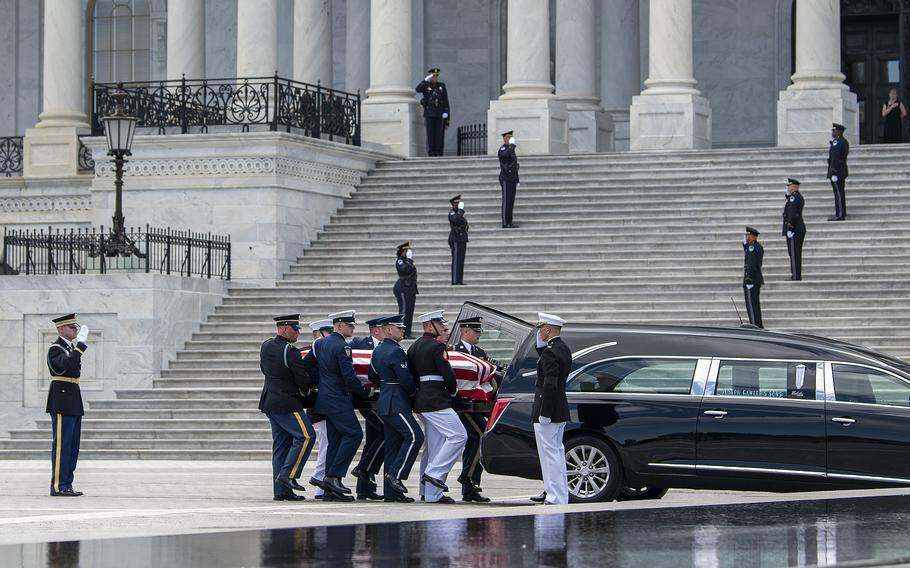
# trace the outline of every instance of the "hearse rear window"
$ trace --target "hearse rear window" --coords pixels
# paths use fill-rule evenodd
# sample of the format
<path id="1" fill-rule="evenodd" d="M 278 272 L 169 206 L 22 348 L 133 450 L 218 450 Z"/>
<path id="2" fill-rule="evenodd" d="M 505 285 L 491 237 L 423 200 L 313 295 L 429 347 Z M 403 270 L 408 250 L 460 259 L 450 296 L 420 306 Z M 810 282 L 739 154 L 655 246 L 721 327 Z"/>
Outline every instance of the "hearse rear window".
<path id="1" fill-rule="evenodd" d="M 815 375 L 816 365 L 812 363 L 757 361 L 737 361 L 723 360 L 720 365 L 715 392 L 716 396 L 726 396 L 815 399 L 816 380 Z"/>
<path id="2" fill-rule="evenodd" d="M 567 392 L 597 392 L 667 394 L 689 394 L 697 361 L 693 359 L 632 358 L 607 361 L 593 364 L 583 370 L 576 375 L 567 386 Z"/>

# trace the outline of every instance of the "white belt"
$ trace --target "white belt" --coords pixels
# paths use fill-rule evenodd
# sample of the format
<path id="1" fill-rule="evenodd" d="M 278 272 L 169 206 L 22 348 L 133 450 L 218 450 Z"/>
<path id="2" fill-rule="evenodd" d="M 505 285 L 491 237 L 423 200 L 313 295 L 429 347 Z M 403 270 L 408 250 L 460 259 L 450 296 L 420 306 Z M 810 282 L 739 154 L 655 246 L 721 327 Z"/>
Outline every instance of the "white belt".
<path id="1" fill-rule="evenodd" d="M 419 377 L 420 382 L 444 381 L 443 377 L 439 375 L 424 375 Z"/>

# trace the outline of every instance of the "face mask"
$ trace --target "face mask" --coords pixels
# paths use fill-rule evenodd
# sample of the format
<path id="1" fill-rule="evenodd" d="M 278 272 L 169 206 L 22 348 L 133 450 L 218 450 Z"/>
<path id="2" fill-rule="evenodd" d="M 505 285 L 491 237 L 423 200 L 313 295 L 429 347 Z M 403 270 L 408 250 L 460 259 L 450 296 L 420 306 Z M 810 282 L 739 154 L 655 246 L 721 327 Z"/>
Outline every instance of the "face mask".
<path id="1" fill-rule="evenodd" d="M 463 201 L 458 203 L 458 209 L 463 211 L 465 207 L 465 203 Z"/>
<path id="2" fill-rule="evenodd" d="M 406 253 L 406 257 L 409 259 L 413 259 L 413 252 L 412 250 L 408 250 Z"/>
<path id="3" fill-rule="evenodd" d="M 536 333 L 536 346 L 539 348 L 545 347 L 547 345 L 546 341 L 543 340 L 541 336 L 540 329 L 538 329 Z"/>

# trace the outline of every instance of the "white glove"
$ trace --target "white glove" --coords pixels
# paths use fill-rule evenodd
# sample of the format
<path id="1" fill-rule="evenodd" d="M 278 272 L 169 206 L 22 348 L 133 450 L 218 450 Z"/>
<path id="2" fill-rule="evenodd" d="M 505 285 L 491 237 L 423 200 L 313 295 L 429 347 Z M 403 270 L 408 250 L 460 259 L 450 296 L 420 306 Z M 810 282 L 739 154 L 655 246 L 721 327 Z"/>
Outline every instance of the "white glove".
<path id="1" fill-rule="evenodd" d="M 539 416 L 539 423 L 542 424 L 549 424 L 552 422 L 551 418 L 543 416 Z"/>
<path id="2" fill-rule="evenodd" d="M 89 333 L 89 328 L 85 325 L 81 325 L 78 331 L 76 338 L 76 343 L 86 343 Z"/>
<path id="3" fill-rule="evenodd" d="M 430 74 L 426 76 L 424 80 L 425 82 L 429 82 L 432 78 L 433 76 L 434 75 Z"/>
<path id="4" fill-rule="evenodd" d="M 839 181 L 838 180 L 838 176 L 835 175 L 831 177 L 831 180 L 835 182 Z"/>
<path id="5" fill-rule="evenodd" d="M 789 238 L 793 238 L 794 234 L 794 232 L 792 231 L 787 231 L 786 235 L 788 239 Z"/>
<path id="6" fill-rule="evenodd" d="M 460 201 L 458 204 L 458 208 L 459 210 L 463 210 L 465 209 L 465 205 L 463 201 Z"/>
<path id="7" fill-rule="evenodd" d="M 540 331 L 538 328 L 536 336 L 536 347 L 541 348 L 545 347 L 547 344 L 547 342 L 543 341 L 540 335 Z"/>
<path id="8" fill-rule="evenodd" d="M 508 141 L 508 144 L 511 145 L 516 145 L 516 140 L 514 137 L 510 137 Z"/>
<path id="9" fill-rule="evenodd" d="M 748 239 L 744 237 L 743 241 L 743 245 L 747 245 L 748 243 Z"/>
<path id="10" fill-rule="evenodd" d="M 409 249 L 406 253 L 406 257 L 409 259 L 413 259 L 413 251 Z"/>
<path id="11" fill-rule="evenodd" d="M 750 290 L 755 286 L 752 284 L 747 284 L 746 287 L 749 291 Z"/>
<path id="12" fill-rule="evenodd" d="M 445 112 L 442 114 L 442 118 L 444 119 L 448 119 L 449 115 L 447 112 Z"/>

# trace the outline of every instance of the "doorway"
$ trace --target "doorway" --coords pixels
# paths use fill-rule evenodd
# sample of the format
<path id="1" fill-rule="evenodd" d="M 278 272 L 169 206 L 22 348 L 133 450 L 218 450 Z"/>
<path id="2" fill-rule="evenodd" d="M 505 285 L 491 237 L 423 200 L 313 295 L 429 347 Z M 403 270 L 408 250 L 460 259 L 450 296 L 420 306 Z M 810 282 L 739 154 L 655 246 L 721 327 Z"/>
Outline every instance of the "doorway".
<path id="1" fill-rule="evenodd" d="M 842 22 L 842 64 L 847 86 L 857 95 L 859 107 L 860 129 L 859 137 L 862 144 L 882 143 L 884 120 L 881 116 L 881 107 L 891 88 L 897 88 L 900 94 L 901 72 L 899 14 L 891 15 L 859 16 L 846 16 Z"/>

